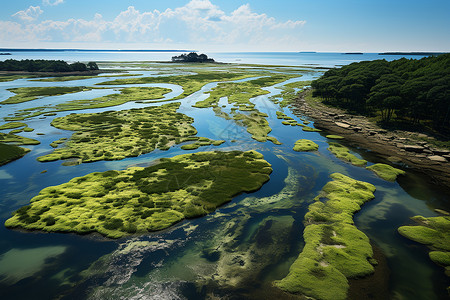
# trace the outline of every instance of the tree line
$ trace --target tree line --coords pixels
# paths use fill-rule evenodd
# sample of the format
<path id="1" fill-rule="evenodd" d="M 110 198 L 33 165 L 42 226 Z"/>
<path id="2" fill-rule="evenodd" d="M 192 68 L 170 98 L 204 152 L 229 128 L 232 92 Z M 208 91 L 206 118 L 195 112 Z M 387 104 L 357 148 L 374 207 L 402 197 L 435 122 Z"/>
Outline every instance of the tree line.
<path id="1" fill-rule="evenodd" d="M 348 65 L 338 69 L 330 69 L 320 78 L 312 82 L 313 96 L 320 97 L 328 104 L 345 108 L 358 113 L 375 115 L 379 114 L 383 122 L 400 121 L 415 124 L 425 123 L 440 132 L 450 134 L 450 53 L 436 56 L 425 57 L 419 60 L 404 58 L 389 62 L 385 60 L 365 61 Z"/>
<path id="2" fill-rule="evenodd" d="M 0 71 L 16 71 L 39 72 L 80 72 L 98 70 L 99 68 L 95 62 L 90 62 L 86 64 L 79 62 L 72 63 L 70 64 L 64 61 L 60 60 L 21 60 L 17 60 L 9 59 L 4 61 L 0 61 Z"/>
<path id="3" fill-rule="evenodd" d="M 192 52 L 188 54 L 182 54 L 179 56 L 173 56 L 172 58 L 172 62 L 189 62 L 208 63 L 213 63 L 215 62 L 214 59 L 210 58 L 205 54 L 202 54 L 198 55 L 197 53 L 193 52 Z"/>

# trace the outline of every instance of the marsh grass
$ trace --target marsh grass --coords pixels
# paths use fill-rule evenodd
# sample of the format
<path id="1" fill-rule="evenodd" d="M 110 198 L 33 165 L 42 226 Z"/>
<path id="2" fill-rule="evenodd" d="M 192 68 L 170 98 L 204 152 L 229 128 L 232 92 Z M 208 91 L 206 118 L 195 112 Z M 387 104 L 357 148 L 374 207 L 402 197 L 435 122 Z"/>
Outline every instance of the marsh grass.
<path id="1" fill-rule="evenodd" d="M 156 149 L 167 150 L 173 145 L 186 141 L 200 139 L 196 136 L 197 130 L 191 125 L 194 119 L 181 113 L 176 113 L 181 103 L 171 103 L 165 105 L 120 111 L 116 112 L 110 111 L 100 113 L 80 114 L 71 114 L 67 116 L 54 119 L 51 124 L 60 129 L 76 131 L 62 148 L 57 146 L 65 141 L 59 140 L 50 144 L 56 149 L 52 153 L 39 157 L 38 161 L 42 162 L 73 158 L 80 158 L 82 163 L 103 160 L 120 160 L 126 157 L 134 157 L 151 152 Z M 198 147 L 205 145 L 217 144 L 219 142 L 208 139 L 204 139 L 197 143 Z M 183 149 L 188 149 L 195 146 L 185 145 Z"/>
<path id="2" fill-rule="evenodd" d="M 274 283 L 280 288 L 290 293 L 300 294 L 317 299 L 347 299 L 348 279 L 363 277 L 374 273 L 374 268 L 370 262 L 375 263 L 372 249 L 368 237 L 354 226 L 353 216 L 361 207 L 364 203 L 374 198 L 375 187 L 369 183 L 358 181 L 338 173 L 331 174 L 333 180 L 325 185 L 320 196 L 316 198 L 314 203 L 310 205 L 304 218 L 305 228 L 303 235 L 305 242 L 305 246 L 297 259 L 290 268 L 289 273 L 285 278 Z M 326 201 L 321 201 L 324 197 Z"/>
<path id="3" fill-rule="evenodd" d="M 15 93 L 15 95 L 1 102 L 1 104 L 14 104 L 26 102 L 34 100 L 46 96 L 51 96 L 62 95 L 72 93 L 76 93 L 78 92 L 91 90 L 91 88 L 80 86 L 82 87 L 24 87 L 8 89 L 8 91 Z"/>
<path id="4" fill-rule="evenodd" d="M 0 143 L 0 165 L 3 165 L 9 162 L 20 158 L 30 151 L 30 150 L 25 148 L 19 147 L 15 145 L 11 145 L 2 143 Z"/>
<path id="5" fill-rule="evenodd" d="M 112 170 L 100 173 L 92 173 L 82 177 L 75 178 L 64 184 L 43 189 L 37 196 L 30 200 L 30 204 L 19 209 L 5 223 L 6 227 L 53 232 L 73 232 L 81 234 L 97 232 L 112 239 L 135 233 L 140 234 L 164 229 L 184 219 L 202 216 L 213 211 L 219 206 L 230 201 L 238 193 L 256 191 L 267 181 L 272 170 L 271 166 L 260 153 L 253 151 L 242 152 L 238 151 L 230 152 L 202 152 L 161 159 L 159 163 L 146 168 L 132 168 L 122 171 Z"/>

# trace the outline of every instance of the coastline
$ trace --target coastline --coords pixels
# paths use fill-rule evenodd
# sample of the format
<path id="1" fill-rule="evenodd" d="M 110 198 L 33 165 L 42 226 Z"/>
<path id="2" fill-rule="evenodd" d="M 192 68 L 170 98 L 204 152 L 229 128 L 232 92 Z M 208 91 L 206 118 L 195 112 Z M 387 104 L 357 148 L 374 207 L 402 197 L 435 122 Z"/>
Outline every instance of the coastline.
<path id="1" fill-rule="evenodd" d="M 352 115 L 340 109 L 326 106 L 318 101 L 309 100 L 306 96 L 309 91 L 305 91 L 300 93 L 292 108 L 293 114 L 303 114 L 313 119 L 315 127 L 325 131 L 329 134 L 334 134 L 343 136 L 345 141 L 351 145 L 369 150 L 383 160 L 396 164 L 404 165 L 408 168 L 419 172 L 428 176 L 431 183 L 439 185 L 450 190 L 450 150 L 446 149 L 438 149 L 415 137 L 424 138 L 431 138 L 422 134 L 420 134 L 396 130 L 394 131 L 389 131 L 382 129 L 375 124 L 369 121 L 366 117 L 358 115 Z"/>

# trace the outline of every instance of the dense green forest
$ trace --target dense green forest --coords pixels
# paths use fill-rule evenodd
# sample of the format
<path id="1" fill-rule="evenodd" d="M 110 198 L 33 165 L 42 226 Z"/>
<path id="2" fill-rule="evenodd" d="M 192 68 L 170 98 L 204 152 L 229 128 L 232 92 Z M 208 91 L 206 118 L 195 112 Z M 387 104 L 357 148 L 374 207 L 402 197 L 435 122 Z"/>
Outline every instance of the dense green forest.
<path id="1" fill-rule="evenodd" d="M 87 71 L 98 70 L 98 65 L 94 62 L 90 62 L 86 64 L 79 62 L 68 64 L 67 62 L 60 60 L 17 60 L 9 59 L 4 61 L 0 61 L 0 71 L 16 71 L 39 72 L 80 72 Z"/>
<path id="2" fill-rule="evenodd" d="M 328 71 L 319 79 L 312 82 L 313 96 L 322 98 L 326 104 L 337 106 L 359 113 L 380 116 L 382 124 L 405 124 L 426 126 L 441 133 L 450 134 L 450 53 L 437 56 L 426 57 L 419 60 L 404 58 L 389 62 L 385 60 L 365 61 L 348 65 L 338 69 L 332 69 Z"/>

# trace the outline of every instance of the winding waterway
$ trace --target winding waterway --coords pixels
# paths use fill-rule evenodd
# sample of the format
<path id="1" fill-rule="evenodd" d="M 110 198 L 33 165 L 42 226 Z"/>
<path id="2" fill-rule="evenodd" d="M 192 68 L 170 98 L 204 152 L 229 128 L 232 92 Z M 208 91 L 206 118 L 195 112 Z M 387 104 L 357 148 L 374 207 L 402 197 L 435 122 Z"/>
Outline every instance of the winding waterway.
<path id="1" fill-rule="evenodd" d="M 0 227 L 0 289 L 3 299 L 124 299 L 205 299 L 213 295 L 219 297 L 259 299 L 277 299 L 281 296 L 271 283 L 284 277 L 303 246 L 303 219 L 308 206 L 329 179 L 331 173 L 338 172 L 376 185 L 375 199 L 365 205 L 355 216 L 355 223 L 385 255 L 390 274 L 389 289 L 393 299 L 445 299 L 448 282 L 443 269 L 430 261 L 426 247 L 405 239 L 397 233 L 397 227 L 412 223 L 409 218 L 416 215 L 435 216 L 434 208 L 449 210 L 450 197 L 437 187 L 421 183 L 421 177 L 407 170 L 407 175 L 395 182 L 384 181 L 368 170 L 340 161 L 327 150 L 328 144 L 325 132 L 304 132 L 300 127 L 282 125 L 275 112 L 281 111 L 301 123 L 300 117 L 272 102 L 269 98 L 282 92 L 277 87 L 294 81 L 307 80 L 320 76 L 319 72 L 305 71 L 299 77 L 265 89 L 271 93 L 251 99 L 259 111 L 266 113 L 272 131 L 269 135 L 277 138 L 283 145 L 275 145 L 270 142 L 260 143 L 252 139 L 244 127 L 216 115 L 212 108 L 194 108 L 193 104 L 208 97 L 208 92 L 219 83 L 209 83 L 199 91 L 181 100 L 180 112 L 192 117 L 199 136 L 227 141 L 219 147 L 200 147 L 197 151 L 220 150 L 258 150 L 273 167 L 270 181 L 255 193 L 238 195 L 232 201 L 205 217 L 184 221 L 162 232 L 112 241 L 96 236 L 80 236 L 72 234 L 25 232 Z M 45 187 L 62 184 L 76 177 L 99 171 L 118 170 L 137 165 L 144 166 L 161 157 L 172 157 L 186 152 L 175 146 L 166 151 L 156 150 L 138 157 L 115 161 L 102 161 L 69 167 L 61 165 L 61 161 L 40 163 L 35 158 L 51 151 L 50 143 L 64 137 L 69 138 L 72 133 L 49 126 L 53 119 L 72 113 L 86 113 L 129 109 L 161 104 L 128 102 L 124 104 L 106 108 L 59 112 L 55 116 L 37 117 L 24 120 L 34 131 L 19 134 L 41 141 L 40 145 L 28 146 L 32 151 L 20 159 L 0 167 L 0 223 L 4 223 L 13 211 L 26 204 Z M 115 93 L 125 85 L 59 96 L 45 97 L 28 102 L 0 106 L 0 119 L 15 111 L 36 106 L 36 102 L 53 105 L 73 100 L 90 99 Z M 72 86 L 93 86 L 108 79 L 104 77 L 64 82 L 41 82 L 24 79 L 0 83 L 0 102 L 12 95 L 6 89 L 19 87 Z M 225 263 L 229 257 L 241 257 L 244 262 L 248 251 L 256 252 L 259 260 L 249 266 L 250 271 L 235 277 L 240 279 L 234 282 Z M 297 139 L 310 139 L 319 145 L 319 152 L 299 153 L 291 149 Z M 256 240 L 266 238 L 277 234 L 281 242 L 277 249 L 268 248 L 259 251 L 255 247 Z M 157 86 L 172 89 L 164 98 L 169 100 L 183 93 L 180 86 L 164 84 L 146 84 L 133 86 Z M 352 153 L 367 159 L 370 164 L 380 162 L 366 150 L 351 148 Z M 224 98 L 219 103 L 225 113 L 232 107 Z M 131 71 L 140 76 L 151 76 L 149 72 Z M 221 252 L 221 258 L 216 257 L 211 249 Z"/>

